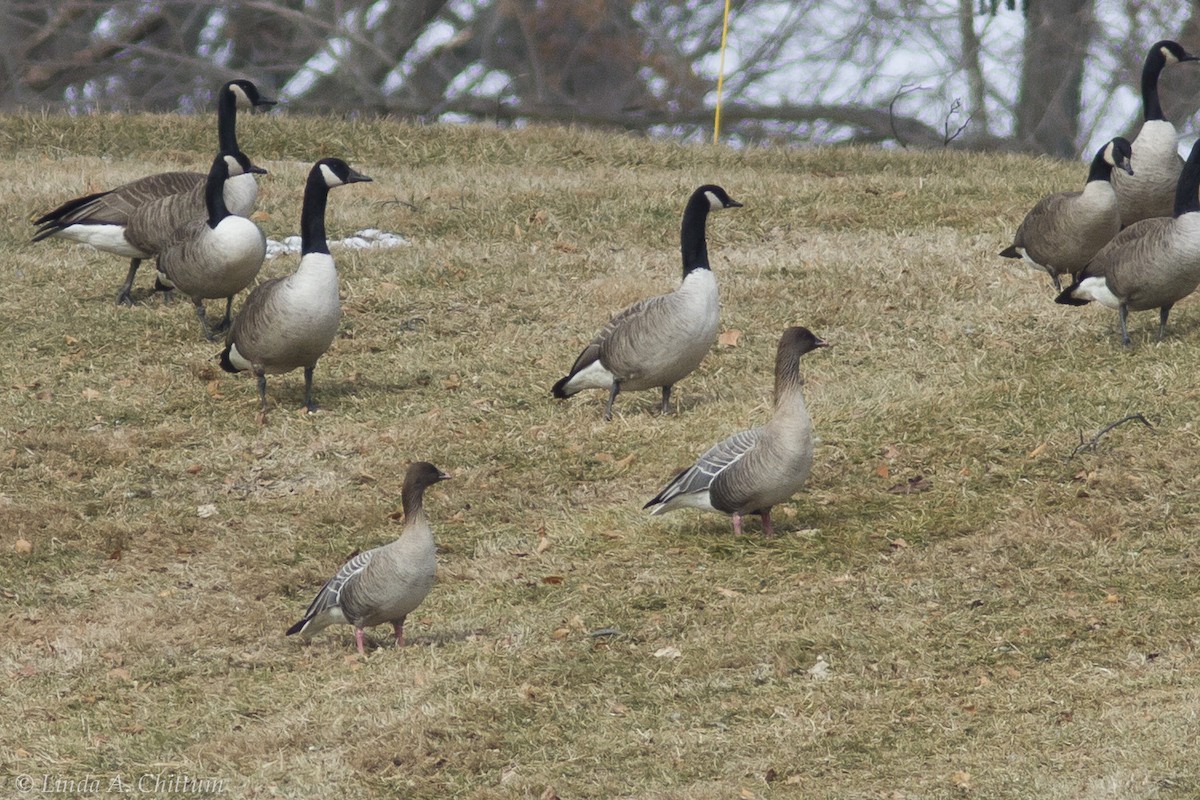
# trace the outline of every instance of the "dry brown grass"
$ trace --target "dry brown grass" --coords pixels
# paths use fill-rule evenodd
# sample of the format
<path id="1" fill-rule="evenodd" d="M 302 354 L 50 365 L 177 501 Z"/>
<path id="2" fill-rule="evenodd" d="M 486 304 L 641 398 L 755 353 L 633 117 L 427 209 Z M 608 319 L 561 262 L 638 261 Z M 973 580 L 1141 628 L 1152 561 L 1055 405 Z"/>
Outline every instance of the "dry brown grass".
<path id="1" fill-rule="evenodd" d="M 1116 798 L 1195 797 L 1197 571 L 1190 541 L 1200 510 L 1195 491 L 1198 316 L 1193 303 L 1179 306 L 1168 341 L 1152 344 L 1153 318 L 1135 316 L 1132 351 L 1119 348 L 1109 311 L 1054 306 L 1046 277 L 996 257 L 1021 215 L 1040 194 L 1079 184 L 1083 166 L 1008 156 L 842 150 L 734 152 L 568 130 L 497 131 L 273 115 L 242 120 L 242 146 L 270 170 L 260 200 L 269 236 L 295 232 L 303 174 L 315 158 L 337 154 L 376 179 L 331 195 L 331 236 L 374 225 L 410 237 L 410 248 L 340 254 L 345 332 L 316 370 L 317 416 L 300 415 L 300 375 L 272 380 L 270 424 L 256 426 L 254 381 L 221 373 L 185 302 L 163 308 L 140 281 L 136 308 L 113 306 L 121 260 L 65 243 L 28 244 L 30 214 L 69 196 L 163 168 L 204 168 L 212 142 L 211 121 L 165 117 L 2 118 L 5 192 L 0 193 L 0 324 L 5 333 L 0 425 L 0 731 L 0 774 L 71 778 L 181 774 L 225 780 L 226 795 L 237 797 L 565 797 Z M 713 180 L 746 205 L 711 218 L 710 249 L 723 296 L 723 326 L 745 332 L 676 388 L 683 416 L 658 417 L 653 392 L 621 396 L 613 423 L 601 423 L 598 393 L 555 404 L 547 389 L 613 309 L 678 282 L 677 224 L 688 191 Z M 683 512 L 650 520 L 639 508 L 674 471 L 719 437 L 766 418 L 775 339 L 791 323 L 804 323 L 837 346 L 804 359 L 808 398 L 821 441 L 809 490 L 779 512 L 781 538 L 732 537 L 726 518 Z M 326 576 L 351 552 L 389 539 L 404 464 L 420 457 L 456 474 L 428 503 L 441 549 L 439 584 L 408 626 L 414 646 L 355 658 L 349 628 L 331 629 L 307 646 L 282 636 Z M 1156 425 L 1114 428 L 1092 452 L 1070 457 L 1081 436 L 1136 411 Z M 925 492 L 889 493 L 922 475 Z"/>

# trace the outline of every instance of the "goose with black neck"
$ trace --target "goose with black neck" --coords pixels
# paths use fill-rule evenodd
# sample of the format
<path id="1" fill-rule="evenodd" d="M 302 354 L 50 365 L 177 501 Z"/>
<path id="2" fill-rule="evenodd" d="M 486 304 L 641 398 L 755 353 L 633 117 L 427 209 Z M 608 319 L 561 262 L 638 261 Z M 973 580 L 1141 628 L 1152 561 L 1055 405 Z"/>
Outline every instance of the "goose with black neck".
<path id="1" fill-rule="evenodd" d="M 1132 176 L 1114 172 L 1113 179 L 1122 226 L 1127 226 L 1142 219 L 1172 216 L 1175 192 L 1183 164 L 1178 152 L 1178 134 L 1174 125 L 1165 117 L 1159 95 L 1159 80 L 1162 72 L 1168 65 L 1200 60 L 1173 40 L 1161 40 L 1152 45 L 1145 58 L 1141 80 L 1144 122 L 1132 144 Z"/>
<path id="2" fill-rule="evenodd" d="M 342 159 L 326 158 L 318 161 L 310 169 L 306 183 L 300 222 L 302 243 L 300 263 L 294 273 L 262 282 L 250 293 L 232 324 L 226 338 L 226 346 L 219 357 L 222 368 L 230 372 L 249 371 L 256 376 L 260 404 L 259 421 L 264 423 L 267 410 L 266 375 L 285 373 L 303 367 L 305 384 L 305 408 L 311 413 L 317 410 L 312 391 L 315 365 L 332 344 L 337 332 L 341 314 L 337 269 L 327 243 L 325 220 L 328 193 L 332 187 L 372 180 L 353 169 Z"/>
<path id="3" fill-rule="evenodd" d="M 1121 343 L 1127 347 L 1132 345 L 1126 325 L 1129 311 L 1160 309 L 1159 341 L 1164 337 L 1170 308 L 1200 286 L 1200 139 L 1193 145 L 1178 182 L 1173 216 L 1141 220 L 1124 229 L 1101 250 L 1068 288 L 1056 298 L 1056 302 L 1067 305 L 1083 305 L 1094 300 L 1119 312 Z"/>
<path id="4" fill-rule="evenodd" d="M 661 413 L 669 413 L 672 386 L 698 367 L 717 337 L 719 321 L 719 302 L 717 284 L 709 263 L 706 236 L 706 220 L 711 211 L 741 207 L 721 186 L 706 184 L 693 191 L 684 212 L 680 233 L 683 276 L 680 286 L 673 292 L 641 300 L 616 314 L 578 356 L 569 372 L 551 387 L 554 398 L 565 399 L 585 389 L 606 389 L 608 396 L 603 415 L 605 420 L 611 419 L 614 400 L 621 391 L 662 388 Z"/>

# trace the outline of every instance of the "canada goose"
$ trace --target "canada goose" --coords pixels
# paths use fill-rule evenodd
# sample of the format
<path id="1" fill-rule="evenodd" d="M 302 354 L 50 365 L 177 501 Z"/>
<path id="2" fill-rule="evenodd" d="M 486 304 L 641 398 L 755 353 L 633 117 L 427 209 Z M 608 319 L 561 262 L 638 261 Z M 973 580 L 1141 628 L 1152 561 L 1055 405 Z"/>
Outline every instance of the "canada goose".
<path id="1" fill-rule="evenodd" d="M 1084 305 L 1093 300 L 1118 311 L 1122 344 L 1129 347 L 1131 343 L 1127 330 L 1127 312 L 1158 308 L 1160 312 L 1159 341 L 1165 334 L 1168 315 L 1172 305 L 1193 292 L 1200 283 L 1200 185 L 1200 139 L 1193 146 L 1179 179 L 1173 216 L 1143 219 L 1127 227 L 1109 242 L 1076 277 L 1074 282 L 1056 298 L 1056 302 L 1068 305 Z"/>
<path id="2" fill-rule="evenodd" d="M 765 536 L 773 536 L 770 514 L 772 506 L 785 501 L 803 486 L 811 469 L 813 454 L 812 422 L 803 397 L 799 361 L 804 354 L 829 345 L 806 328 L 792 327 L 785 330 L 778 344 L 775 365 L 775 394 L 773 415 L 766 425 L 739 432 L 709 449 L 690 467 L 682 471 L 656 496 L 644 506 L 657 515 L 679 508 L 695 508 L 718 511 L 731 515 L 735 534 L 742 534 L 742 517 L 753 513 L 761 516 Z"/>
<path id="3" fill-rule="evenodd" d="M 684 212 L 681 230 L 683 277 L 681 285 L 671 293 L 641 300 L 616 314 L 579 355 L 568 374 L 552 386 L 553 397 L 565 399 L 584 389 L 609 389 L 609 395 L 604 412 L 604 420 L 611 419 L 613 402 L 620 391 L 662 387 L 662 413 L 668 413 L 672 385 L 693 371 L 705 357 L 717 335 L 719 319 L 718 289 L 708 261 L 705 230 L 707 214 L 711 211 L 742 206 L 717 185 L 702 185 L 691 195 Z"/>
<path id="4" fill-rule="evenodd" d="M 250 285 L 260 270 L 266 254 L 266 237 L 256 223 L 244 217 L 231 214 L 226 206 L 223 191 L 232 167 L 242 174 L 248 174 L 254 170 L 244 155 L 223 153 L 215 158 L 205 185 L 206 217 L 192 220 L 178 227 L 162 243 L 152 243 L 151 247 L 157 252 L 157 266 L 160 283 L 179 289 L 190 297 L 206 337 L 212 340 L 216 331 L 223 331 L 229 326 L 233 296 Z M 127 228 L 129 238 L 153 239 L 150 231 L 142 231 L 142 226 L 153 226 L 153 210 L 185 195 L 176 195 L 142 207 L 135 212 Z M 203 304 L 204 299 L 226 297 L 225 316 L 215 329 L 209 324 Z"/>
<path id="5" fill-rule="evenodd" d="M 402 491 L 404 523 L 400 537 L 391 543 L 360 553 L 349 559 L 320 590 L 301 619 L 286 631 L 286 635 L 301 634 L 306 638 L 332 624 L 349 624 L 354 626 L 358 653 L 364 654 L 364 628 L 386 623 L 393 624 L 396 646 L 404 647 L 403 627 L 406 618 L 427 596 L 435 581 L 436 553 L 431 530 L 423 508 L 423 499 L 426 488 L 451 477 L 428 462 L 415 462 L 407 471 Z"/>
<path id="6" fill-rule="evenodd" d="M 1122 225 L 1127 226 L 1141 219 L 1172 216 L 1175 192 L 1183 162 L 1178 153 L 1178 136 L 1174 125 L 1165 118 L 1159 98 L 1158 81 L 1161 72 L 1169 64 L 1198 60 L 1175 41 L 1161 40 L 1152 45 L 1145 59 L 1141 81 L 1144 121 L 1132 144 L 1131 175 L 1114 173 L 1112 181 L 1116 192 Z"/>
<path id="7" fill-rule="evenodd" d="M 132 305 L 131 291 L 134 278 L 142 260 L 153 255 L 140 250 L 125 238 L 124 229 L 135 210 L 144 204 L 175 194 L 192 192 L 192 210 L 184 218 L 198 217 L 205 213 L 203 188 L 207 175 L 197 172 L 173 171 L 147 176 L 107 191 L 90 194 L 68 201 L 33 221 L 39 227 L 33 238 L 34 243 L 52 236 L 90 245 L 99 250 L 132 259 L 126 278 L 117 296 L 117 304 Z M 270 107 L 275 101 L 262 98 L 252 81 L 238 79 L 225 83 L 218 94 L 218 130 L 219 152 L 240 153 L 236 137 L 236 116 L 238 108 Z M 236 175 L 225 183 L 225 202 L 231 212 L 240 216 L 250 216 L 257 198 L 257 184 L 253 175 Z"/>
<path id="8" fill-rule="evenodd" d="M 225 348 L 220 355 L 220 364 L 227 372 L 252 371 L 257 379 L 260 402 L 259 422 L 266 421 L 266 374 L 280 374 L 303 366 L 305 382 L 305 405 L 309 412 L 317 411 L 311 395 L 314 365 L 334 341 L 341 314 L 336 266 L 328 248 L 325 226 L 325 211 L 330 187 L 372 179 L 357 172 L 341 159 L 327 158 L 316 162 L 309 173 L 304 194 L 301 218 L 302 257 L 296 271 L 288 276 L 271 279 L 256 286 L 246 299 L 227 334 Z"/>
<path id="9" fill-rule="evenodd" d="M 1116 197 L 1110 182 L 1114 167 L 1130 172 L 1131 144 L 1125 139 L 1118 136 L 1100 148 L 1093 160 L 1083 191 L 1056 193 L 1043 198 L 1028 212 L 1017 229 L 1012 245 L 999 253 L 1002 257 L 1023 259 L 1047 272 L 1050 276 L 1056 291 L 1061 291 L 1060 274 L 1074 274 L 1082 270 L 1091 258 L 1121 229 Z"/>

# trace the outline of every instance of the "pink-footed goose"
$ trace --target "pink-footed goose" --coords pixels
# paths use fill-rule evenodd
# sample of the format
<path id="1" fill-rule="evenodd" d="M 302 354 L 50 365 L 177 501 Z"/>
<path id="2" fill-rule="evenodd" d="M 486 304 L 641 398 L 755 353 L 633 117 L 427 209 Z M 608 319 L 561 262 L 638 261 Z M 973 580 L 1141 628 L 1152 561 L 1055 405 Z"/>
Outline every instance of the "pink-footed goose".
<path id="1" fill-rule="evenodd" d="M 178 289 L 190 297 L 206 338 L 211 340 L 229 327 L 233 297 L 251 284 L 261 268 L 266 254 L 266 238 L 257 224 L 245 217 L 232 214 L 226 206 L 223 189 L 234 169 L 242 174 L 255 170 L 242 154 L 221 153 L 215 158 L 205 185 L 205 200 L 207 216 L 190 220 L 163 237 L 156 228 L 142 229 L 155 208 L 170 205 L 173 200 L 187 195 L 176 195 L 147 205 L 135 212 L 127 228 L 127 238 L 146 243 L 146 249 L 157 253 L 159 285 Z M 215 327 L 209 324 L 203 304 L 204 299 L 226 298 L 224 319 Z"/>
<path id="2" fill-rule="evenodd" d="M 740 207 L 720 186 L 702 185 L 691 195 L 684 212 L 681 230 L 681 249 L 683 264 L 683 280 L 679 287 L 671 293 L 642 300 L 616 314 L 578 356 L 569 373 L 552 386 L 553 397 L 565 399 L 584 389 L 605 389 L 609 392 L 603 419 L 610 420 L 615 397 L 623 390 L 662 389 L 662 413 L 668 413 L 672 385 L 696 369 L 717 337 L 719 321 L 719 305 L 717 285 L 709 264 L 706 241 L 706 221 L 709 211 Z"/>
<path id="3" fill-rule="evenodd" d="M 401 535 L 393 542 L 355 555 L 321 588 L 301 619 L 285 632 L 289 635 L 300 633 L 306 638 L 332 624 L 348 624 L 354 627 L 358 653 L 364 654 L 364 628 L 387 623 L 393 624 L 396 646 L 404 646 L 403 626 L 406 618 L 427 596 L 435 581 L 436 551 L 431 529 L 423 507 L 424 494 L 427 487 L 451 477 L 428 462 L 415 462 L 407 471 L 402 491 L 404 521 Z"/>
<path id="4" fill-rule="evenodd" d="M 1083 191 L 1057 192 L 1039 200 L 1025 216 L 1016 231 L 1012 245 L 999 253 L 1002 257 L 1022 259 L 1048 273 L 1057 292 L 1062 290 L 1059 275 L 1079 273 L 1100 249 L 1119 232 L 1121 225 L 1116 196 L 1110 180 L 1115 168 L 1130 172 L 1131 145 L 1125 138 L 1117 137 L 1104 145 L 1094 156 Z"/>
<path id="5" fill-rule="evenodd" d="M 1200 287 L 1200 140 L 1192 148 L 1178 182 L 1173 216 L 1145 219 L 1128 226 L 1109 242 L 1076 277 L 1074 282 L 1056 298 L 1056 302 L 1067 305 L 1084 305 L 1093 300 L 1118 311 L 1122 344 L 1127 347 L 1132 344 L 1127 330 L 1127 312 L 1158 308 L 1160 313 L 1159 340 L 1165 335 L 1168 315 L 1172 306 Z"/>
<path id="6" fill-rule="evenodd" d="M 144 204 L 175 194 L 189 195 L 190 211 L 184 218 L 199 217 L 205 213 L 204 192 L 206 173 L 175 171 L 147 176 L 111 190 L 89 194 L 66 202 L 33 221 L 39 227 L 32 241 L 54 237 L 91 245 L 99 250 L 130 259 L 130 266 L 117 297 L 117 304 L 132 305 L 132 285 L 141 261 L 154 255 L 143 251 L 126 239 L 124 230 L 134 212 Z M 240 79 L 225 83 L 218 92 L 217 109 L 218 146 L 219 152 L 240 153 L 236 136 L 236 117 L 238 108 L 254 109 L 272 106 L 276 101 L 263 98 L 254 83 Z M 225 204 L 235 215 L 248 216 L 253 210 L 257 196 L 257 183 L 251 173 L 231 177 L 225 184 Z"/>
<path id="7" fill-rule="evenodd" d="M 814 460 L 812 422 L 803 397 L 799 361 L 804 354 L 829 345 L 806 328 L 792 327 L 785 330 L 778 344 L 775 365 L 774 413 L 766 425 L 739 432 L 710 448 L 690 467 L 682 471 L 656 496 L 644 506 L 659 514 L 681 508 L 695 508 L 718 511 L 731 515 L 735 534 L 741 534 L 743 516 L 754 514 L 761 515 L 765 536 L 772 536 L 771 507 L 787 500 L 804 485 Z"/>
<path id="8" fill-rule="evenodd" d="M 259 421 L 264 422 L 267 409 L 265 375 L 286 373 L 298 368 L 304 368 L 305 406 L 309 412 L 317 411 L 312 394 L 313 371 L 318 360 L 328 349 L 336 336 L 341 314 L 337 269 L 328 247 L 325 225 L 325 214 L 329 190 L 333 187 L 351 183 L 372 181 L 338 158 L 325 158 L 316 162 L 309 172 L 304 193 L 301 220 L 302 257 L 295 273 L 260 283 L 249 294 L 229 329 L 225 348 L 219 356 L 221 367 L 229 372 L 251 371 L 256 376 L 260 403 Z"/>
<path id="9" fill-rule="evenodd" d="M 1175 126 L 1165 118 L 1159 97 L 1158 84 L 1161 71 L 1170 64 L 1200 60 L 1174 41 L 1162 39 L 1151 46 L 1145 59 L 1141 79 L 1144 121 L 1132 143 L 1131 176 L 1116 172 L 1113 176 L 1113 185 L 1117 195 L 1122 227 L 1140 220 L 1155 217 L 1169 217 L 1173 214 L 1175 191 L 1183 164 L 1178 152 L 1178 136 Z"/>

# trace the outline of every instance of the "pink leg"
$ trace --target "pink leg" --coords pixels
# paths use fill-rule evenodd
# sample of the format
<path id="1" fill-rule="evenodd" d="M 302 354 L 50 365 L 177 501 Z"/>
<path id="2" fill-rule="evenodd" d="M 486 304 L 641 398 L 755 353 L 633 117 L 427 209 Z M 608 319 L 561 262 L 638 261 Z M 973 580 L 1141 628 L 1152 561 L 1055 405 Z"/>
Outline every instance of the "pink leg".
<path id="1" fill-rule="evenodd" d="M 399 647 L 405 647 L 405 642 L 403 628 L 405 619 L 403 616 L 400 620 L 393 622 L 396 646 Z"/>
<path id="2" fill-rule="evenodd" d="M 774 534 L 770 514 L 770 507 L 762 511 L 761 516 L 763 527 L 765 537 L 770 538 L 774 536 Z"/>
<path id="3" fill-rule="evenodd" d="M 742 516 L 735 512 L 732 517 L 733 526 L 735 535 L 742 535 Z"/>
<path id="4" fill-rule="evenodd" d="M 364 632 L 362 628 L 355 628 L 355 637 L 357 645 L 357 650 L 360 655 L 365 655 L 364 646 Z"/>

